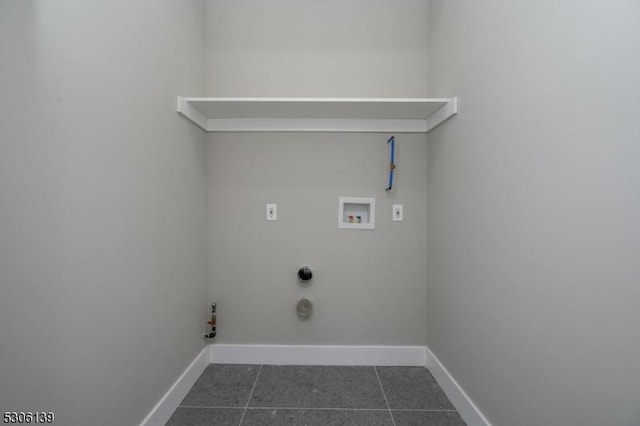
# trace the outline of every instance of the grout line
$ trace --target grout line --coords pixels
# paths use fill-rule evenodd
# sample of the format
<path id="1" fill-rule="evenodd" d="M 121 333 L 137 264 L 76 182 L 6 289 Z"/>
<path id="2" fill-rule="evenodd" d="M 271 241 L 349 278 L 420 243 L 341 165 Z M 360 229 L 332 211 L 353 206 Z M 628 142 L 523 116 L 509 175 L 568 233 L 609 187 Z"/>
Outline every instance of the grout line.
<path id="1" fill-rule="evenodd" d="M 387 399 L 386 394 L 382 385 L 376 366 L 374 366 L 374 371 L 376 375 L 381 390 L 389 413 L 393 424 L 395 426 L 397 426 Z"/>
<path id="2" fill-rule="evenodd" d="M 254 391 L 259 377 L 263 366 L 261 364 L 255 380 L 248 399 L 242 415 L 239 424 L 239 426 L 241 426 L 247 410 L 251 400 Z"/>
<path id="3" fill-rule="evenodd" d="M 254 410 L 303 410 L 310 411 L 314 410 L 321 411 L 388 411 L 388 408 L 337 408 L 315 407 L 251 407 L 247 409 Z"/>
<path id="4" fill-rule="evenodd" d="M 229 409 L 244 410 L 245 408 L 246 407 L 230 406 L 204 406 L 191 405 L 187 406 L 180 406 L 179 408 L 200 409 Z"/>
<path id="5" fill-rule="evenodd" d="M 457 412 L 457 410 L 441 409 L 392 409 L 392 411 L 414 412 Z"/>
<path id="6" fill-rule="evenodd" d="M 199 409 L 212 409 L 249 410 L 314 410 L 337 411 L 388 411 L 388 408 L 365 408 L 343 407 L 306 407 L 272 406 L 237 407 L 239 406 L 205 406 L 189 405 L 187 406 L 181 406 L 178 408 Z M 457 412 L 457 410 L 439 409 L 392 409 L 392 411 L 419 412 Z"/>

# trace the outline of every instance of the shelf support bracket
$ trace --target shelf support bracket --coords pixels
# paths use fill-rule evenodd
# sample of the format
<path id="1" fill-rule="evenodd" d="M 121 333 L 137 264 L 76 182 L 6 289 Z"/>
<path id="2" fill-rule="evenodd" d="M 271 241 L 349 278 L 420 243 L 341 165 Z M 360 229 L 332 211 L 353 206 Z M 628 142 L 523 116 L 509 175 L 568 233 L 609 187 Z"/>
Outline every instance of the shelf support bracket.
<path id="1" fill-rule="evenodd" d="M 458 113 L 458 97 L 454 97 L 449 99 L 447 103 L 439 108 L 439 109 L 426 119 L 426 132 L 428 132 L 440 125 Z"/>

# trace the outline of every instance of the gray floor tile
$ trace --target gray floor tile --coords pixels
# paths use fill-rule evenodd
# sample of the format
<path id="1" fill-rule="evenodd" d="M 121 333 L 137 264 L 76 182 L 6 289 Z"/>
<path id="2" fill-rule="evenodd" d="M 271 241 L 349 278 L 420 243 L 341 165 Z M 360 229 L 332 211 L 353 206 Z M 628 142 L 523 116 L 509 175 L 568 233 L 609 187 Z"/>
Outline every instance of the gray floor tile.
<path id="1" fill-rule="evenodd" d="M 393 424 L 388 410 L 334 410 L 312 409 L 248 409 L 241 426 L 282 426 L 295 425 L 318 426 L 347 426 L 392 426 Z"/>
<path id="2" fill-rule="evenodd" d="M 453 411 L 396 411 L 392 411 L 396 426 L 466 426 L 466 424 L 457 412 Z"/>
<path id="3" fill-rule="evenodd" d="M 166 426 L 208 426 L 212 425 L 221 426 L 238 426 L 245 407 L 236 409 L 202 408 L 178 408 L 166 424 Z"/>
<path id="4" fill-rule="evenodd" d="M 387 408 L 373 367 L 317 366 L 263 366 L 249 405 L 251 407 L 327 408 Z"/>
<path id="5" fill-rule="evenodd" d="M 207 367 L 203 373 L 183 400 L 180 406 L 215 407 L 231 407 L 246 406 L 251 391 L 255 382 L 256 377 L 260 367 L 256 365 L 235 365 L 215 364 Z"/>
<path id="6" fill-rule="evenodd" d="M 377 367 L 380 380 L 391 409 L 417 409 L 436 410 L 441 409 L 450 410 L 454 410 L 454 408 L 433 377 L 428 370 L 422 367 Z"/>

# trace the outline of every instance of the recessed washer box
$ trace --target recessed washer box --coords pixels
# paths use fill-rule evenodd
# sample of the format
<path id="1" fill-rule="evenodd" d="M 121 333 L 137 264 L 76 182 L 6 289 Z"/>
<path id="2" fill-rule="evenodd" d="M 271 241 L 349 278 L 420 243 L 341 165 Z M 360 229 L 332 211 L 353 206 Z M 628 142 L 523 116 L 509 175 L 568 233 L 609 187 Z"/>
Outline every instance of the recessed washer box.
<path id="1" fill-rule="evenodd" d="M 375 198 L 369 197 L 355 197 L 341 196 L 339 198 L 338 227 L 346 229 L 375 229 Z"/>

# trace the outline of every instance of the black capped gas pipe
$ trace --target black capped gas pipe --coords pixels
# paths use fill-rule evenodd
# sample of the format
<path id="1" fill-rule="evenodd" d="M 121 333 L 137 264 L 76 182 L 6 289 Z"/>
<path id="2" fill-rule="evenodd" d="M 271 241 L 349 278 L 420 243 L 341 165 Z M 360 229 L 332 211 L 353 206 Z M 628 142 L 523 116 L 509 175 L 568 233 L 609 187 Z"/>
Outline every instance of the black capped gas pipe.
<path id="1" fill-rule="evenodd" d="M 313 276 L 311 268 L 305 265 L 300 268 L 298 272 L 298 276 L 300 280 L 305 282 L 311 280 L 312 276 Z"/>

